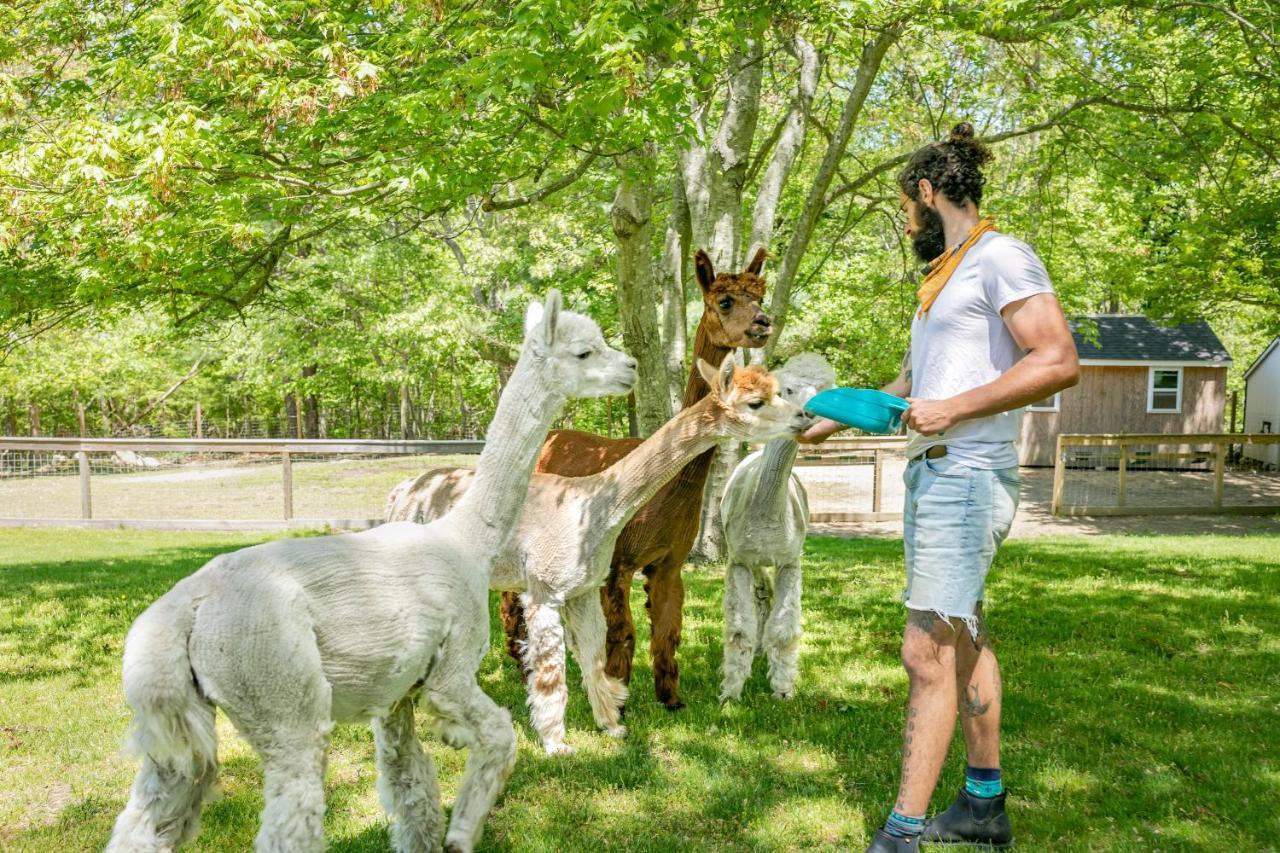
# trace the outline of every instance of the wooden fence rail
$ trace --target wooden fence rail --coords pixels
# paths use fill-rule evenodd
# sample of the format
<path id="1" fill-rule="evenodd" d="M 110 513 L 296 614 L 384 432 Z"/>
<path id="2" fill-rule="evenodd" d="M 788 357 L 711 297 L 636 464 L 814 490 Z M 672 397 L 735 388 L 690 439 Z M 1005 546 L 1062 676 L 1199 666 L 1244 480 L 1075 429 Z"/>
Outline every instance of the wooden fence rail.
<path id="1" fill-rule="evenodd" d="M 1058 435 L 1051 503 L 1051 515 L 1058 516 L 1170 515 L 1212 513 L 1263 515 L 1280 512 L 1280 502 L 1242 505 L 1225 504 L 1224 497 L 1228 451 L 1233 446 L 1280 444 L 1280 434 L 1253 433 L 1185 434 L 1064 434 Z M 1190 461 L 1208 461 L 1211 457 L 1213 465 L 1213 489 L 1211 501 L 1203 505 L 1188 506 L 1152 505 L 1130 505 L 1129 500 L 1131 463 L 1151 464 L 1168 463 L 1174 466 Z M 1107 450 L 1109 455 L 1097 454 L 1095 462 L 1100 462 L 1102 470 L 1109 468 L 1113 450 L 1117 477 L 1116 501 L 1109 505 L 1069 503 L 1064 502 L 1069 457 L 1073 454 L 1073 448 Z M 1171 447 L 1178 448 L 1213 448 L 1208 450 L 1139 451 L 1134 448 Z M 1090 456 L 1078 449 L 1077 454 L 1083 459 Z"/>
<path id="2" fill-rule="evenodd" d="M 280 439 L 125 439 L 0 437 L 0 452 L 65 453 L 77 458 L 80 493 L 79 518 L 0 518 L 0 526 L 29 525 L 55 525 L 213 529 L 257 529 L 324 526 L 347 529 L 371 526 L 377 519 L 295 518 L 294 469 L 299 457 L 334 456 L 474 455 L 483 449 L 483 441 L 332 440 Z M 172 453 L 257 455 L 269 457 L 280 464 L 281 515 L 274 519 L 96 519 L 92 502 L 93 476 L 90 455 L 119 452 L 142 454 Z M 897 508 L 885 513 L 883 498 L 885 457 L 901 453 L 907 439 L 900 437 L 868 437 L 831 440 L 815 447 L 802 447 L 796 467 L 870 465 L 872 470 L 870 511 L 814 512 L 813 522 L 889 521 L 902 518 Z"/>

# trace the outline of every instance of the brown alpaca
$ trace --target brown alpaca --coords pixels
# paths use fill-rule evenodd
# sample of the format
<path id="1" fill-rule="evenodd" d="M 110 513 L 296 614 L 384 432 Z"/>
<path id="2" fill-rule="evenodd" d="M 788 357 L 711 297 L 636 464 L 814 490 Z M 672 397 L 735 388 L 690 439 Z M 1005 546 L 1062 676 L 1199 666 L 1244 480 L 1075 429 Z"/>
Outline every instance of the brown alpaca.
<path id="1" fill-rule="evenodd" d="M 650 646 L 657 699 L 672 711 L 684 707 L 678 692 L 679 673 L 675 653 L 680 641 L 684 592 L 681 570 L 698 534 L 704 487 L 715 450 L 710 450 L 694 459 L 637 512 L 619 536 L 613 552 L 610 574 L 600 593 L 608 628 L 606 672 L 630 684 L 636 638 L 629 598 L 634 574 L 641 570 L 645 576 L 646 606 L 652 628 Z M 709 257 L 701 249 L 695 256 L 695 272 L 703 293 L 704 312 L 696 333 L 693 363 L 701 359 L 717 365 L 736 347 L 761 348 L 772 332 L 771 320 L 760 307 L 766 285 L 761 273 L 767 253 L 759 249 L 744 272 L 716 274 Z M 578 431 L 560 430 L 550 433 L 537 462 L 536 471 L 572 477 L 596 474 L 612 465 L 640 445 L 641 439 L 612 439 Z M 517 594 L 503 593 L 502 614 L 509 653 L 521 662 L 525 628 Z M 710 391 L 695 365 L 687 382 L 681 407 L 694 405 Z"/>

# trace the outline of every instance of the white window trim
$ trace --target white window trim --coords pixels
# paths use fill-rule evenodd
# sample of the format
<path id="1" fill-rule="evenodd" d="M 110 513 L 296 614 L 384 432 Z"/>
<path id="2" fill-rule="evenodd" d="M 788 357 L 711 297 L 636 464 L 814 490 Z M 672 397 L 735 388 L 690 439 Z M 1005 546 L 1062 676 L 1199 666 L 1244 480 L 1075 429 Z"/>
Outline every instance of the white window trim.
<path id="1" fill-rule="evenodd" d="M 1060 400 L 1061 392 L 1055 392 L 1051 399 L 1051 404 L 1047 406 L 1027 405 L 1027 411 L 1038 412 L 1060 412 Z"/>
<path id="2" fill-rule="evenodd" d="M 1148 414 L 1182 414 L 1184 378 L 1182 367 L 1159 367 L 1153 366 L 1148 368 L 1147 406 L 1146 410 Z M 1177 375 L 1176 401 L 1174 409 L 1155 409 L 1153 403 L 1155 390 L 1154 385 L 1154 377 L 1157 370 L 1164 372 L 1175 371 Z M 1160 389 L 1167 392 L 1168 389 Z"/>

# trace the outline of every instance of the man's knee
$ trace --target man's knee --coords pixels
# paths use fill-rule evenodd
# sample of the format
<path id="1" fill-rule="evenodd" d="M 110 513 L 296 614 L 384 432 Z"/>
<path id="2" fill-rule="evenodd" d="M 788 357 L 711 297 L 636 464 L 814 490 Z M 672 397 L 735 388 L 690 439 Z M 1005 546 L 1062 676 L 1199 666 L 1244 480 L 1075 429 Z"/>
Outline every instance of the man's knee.
<path id="1" fill-rule="evenodd" d="M 904 631 L 901 655 L 902 663 L 913 683 L 929 683 L 955 677 L 956 665 L 956 653 L 955 642 L 958 632 L 952 623 L 929 611 L 909 610 L 906 630 Z"/>

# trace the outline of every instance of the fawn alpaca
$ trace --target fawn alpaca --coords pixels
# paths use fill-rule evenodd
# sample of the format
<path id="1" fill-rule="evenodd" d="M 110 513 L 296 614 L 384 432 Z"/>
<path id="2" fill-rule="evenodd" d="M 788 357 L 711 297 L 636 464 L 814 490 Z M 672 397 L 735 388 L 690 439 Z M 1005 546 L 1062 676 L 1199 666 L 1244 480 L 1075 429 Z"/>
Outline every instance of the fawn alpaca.
<path id="1" fill-rule="evenodd" d="M 492 587 L 519 592 L 527 631 L 523 657 L 532 723 L 548 753 L 567 752 L 564 721 L 567 696 L 565 673 L 565 637 L 579 665 L 597 725 L 613 736 L 626 734 L 619 720 L 626 687 L 605 673 L 605 623 L 598 590 L 607 576 L 617 537 L 635 512 L 692 459 L 724 440 L 763 441 L 785 435 L 789 441 L 812 421 L 799 408 L 782 398 L 772 377 L 760 367 L 738 369 L 728 355 L 717 370 L 705 362 L 697 364 L 712 392 L 680 413 L 628 455 L 601 473 L 573 478 L 535 473 L 517 532 L 495 565 Z M 445 467 L 404 482 L 391 493 L 387 517 L 391 520 L 427 521 L 442 514 L 470 486 L 472 471 Z"/>

